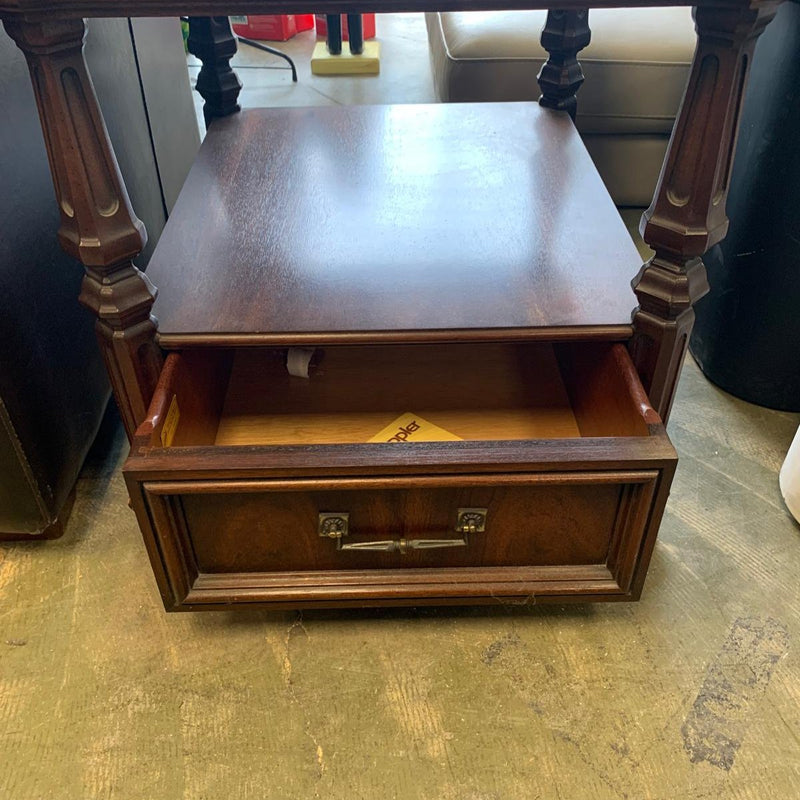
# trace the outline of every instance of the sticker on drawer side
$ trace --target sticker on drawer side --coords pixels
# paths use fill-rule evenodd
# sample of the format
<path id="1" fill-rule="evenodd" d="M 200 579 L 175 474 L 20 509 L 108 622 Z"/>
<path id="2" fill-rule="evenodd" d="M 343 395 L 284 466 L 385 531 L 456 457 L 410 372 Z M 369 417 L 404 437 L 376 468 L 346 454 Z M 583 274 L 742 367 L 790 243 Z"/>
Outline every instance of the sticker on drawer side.
<path id="1" fill-rule="evenodd" d="M 173 395 L 160 435 L 161 443 L 163 447 L 171 447 L 180 418 L 180 412 L 178 407 L 177 396 Z"/>
<path id="2" fill-rule="evenodd" d="M 411 413 L 404 413 L 374 436 L 367 441 L 375 443 L 386 442 L 405 442 L 460 441 L 461 437 L 455 435 L 418 415 Z"/>

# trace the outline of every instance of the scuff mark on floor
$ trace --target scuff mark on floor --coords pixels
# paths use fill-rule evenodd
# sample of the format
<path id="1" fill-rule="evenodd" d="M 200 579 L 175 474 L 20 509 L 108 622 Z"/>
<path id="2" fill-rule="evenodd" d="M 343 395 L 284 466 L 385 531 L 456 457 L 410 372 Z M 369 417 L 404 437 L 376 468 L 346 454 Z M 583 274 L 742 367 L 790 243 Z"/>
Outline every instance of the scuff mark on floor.
<path id="1" fill-rule="evenodd" d="M 6 557 L 6 552 L 0 550 L 0 591 L 5 590 L 7 586 L 10 586 L 12 582 L 18 574 L 20 566 L 20 559 L 10 559 Z"/>
<path id="2" fill-rule="evenodd" d="M 385 691 L 389 709 L 397 721 L 408 744 L 419 752 L 445 766 L 451 773 L 453 772 L 449 757 L 449 743 L 453 738 L 452 734 L 445 729 L 439 698 L 432 692 L 430 682 L 423 669 L 408 670 L 399 667 L 391 657 L 381 655 L 380 660 L 387 676 Z"/>
<path id="3" fill-rule="evenodd" d="M 520 644 L 520 638 L 517 633 L 510 632 L 492 642 L 485 650 L 481 660 L 484 664 L 488 666 L 492 665 L 497 658 L 510 646 L 516 646 Z"/>
<path id="4" fill-rule="evenodd" d="M 788 650 L 788 634 L 785 624 L 771 618 L 736 618 L 722 647 L 708 667 L 702 686 L 682 727 L 684 747 L 693 763 L 704 761 L 727 771 L 732 767 L 737 753 L 744 739 L 751 708 L 764 694 L 776 664 Z"/>
<path id="5" fill-rule="evenodd" d="M 299 707 L 303 715 L 303 727 L 304 733 L 310 740 L 314 748 L 316 772 L 316 780 L 321 780 L 326 770 L 325 755 L 323 748 L 312 729 L 310 716 L 301 698 L 296 692 L 293 677 L 293 667 L 290 650 L 293 636 L 297 630 L 302 631 L 306 638 L 310 638 L 303 621 L 302 612 L 298 611 L 288 629 L 285 638 L 285 651 L 282 666 L 284 681 L 291 701 Z"/>

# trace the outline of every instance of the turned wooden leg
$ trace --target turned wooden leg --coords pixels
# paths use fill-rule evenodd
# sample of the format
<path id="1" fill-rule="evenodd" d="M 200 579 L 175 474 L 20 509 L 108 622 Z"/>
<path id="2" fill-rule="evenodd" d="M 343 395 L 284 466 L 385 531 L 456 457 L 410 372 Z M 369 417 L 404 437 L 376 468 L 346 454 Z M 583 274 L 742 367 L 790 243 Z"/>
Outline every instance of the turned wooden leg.
<path id="1" fill-rule="evenodd" d="M 541 34 L 541 44 L 549 55 L 547 62 L 543 65 L 537 77 L 542 94 L 539 100 L 540 105 L 549 108 L 566 111 L 575 119 L 577 104 L 576 94 L 584 80 L 583 72 L 577 58 L 577 53 L 589 44 L 591 37 L 587 8 L 578 10 L 549 10 L 544 28 Z"/>
<path id="2" fill-rule="evenodd" d="M 342 51 L 342 43 L 343 39 L 342 28 L 342 20 L 340 14 L 328 14 L 326 17 L 326 44 L 328 51 L 331 55 L 340 55 Z"/>
<path id="3" fill-rule="evenodd" d="M 237 40 L 231 28 L 229 17 L 189 17 L 188 51 L 203 62 L 196 83 L 196 88 L 205 101 L 203 110 L 207 128 L 213 119 L 226 116 L 240 111 L 238 98 L 242 85 L 230 64 L 230 59 L 237 53 Z"/>
<path id="4" fill-rule="evenodd" d="M 634 334 L 629 347 L 651 402 L 666 422 L 669 413 L 694 320 L 693 304 L 708 291 L 705 269 L 700 257 L 726 235 L 728 224 L 725 208 L 740 113 L 749 68 L 756 40 L 775 12 L 778 4 L 769 2 L 756 7 L 740 6 L 695 9 L 694 15 L 699 39 L 688 83 L 652 203 L 642 217 L 640 232 L 655 254 L 632 282 L 639 304 L 633 315 Z"/>
<path id="5" fill-rule="evenodd" d="M 97 317 L 96 330 L 115 395 L 129 439 L 144 418 L 160 371 L 162 355 L 155 341 L 156 322 L 151 313 L 156 290 L 132 262 L 147 241 L 144 226 L 133 213 L 83 57 L 85 27 L 82 20 L 55 20 L 35 23 L 7 21 L 4 26 L 25 55 L 29 65 L 60 213 L 59 241 L 64 249 L 83 263 L 85 270 L 80 299 Z"/>
<path id="6" fill-rule="evenodd" d="M 350 53 L 356 55 L 362 55 L 364 47 L 363 24 L 363 18 L 361 14 L 347 14 L 347 20 L 349 47 Z"/>

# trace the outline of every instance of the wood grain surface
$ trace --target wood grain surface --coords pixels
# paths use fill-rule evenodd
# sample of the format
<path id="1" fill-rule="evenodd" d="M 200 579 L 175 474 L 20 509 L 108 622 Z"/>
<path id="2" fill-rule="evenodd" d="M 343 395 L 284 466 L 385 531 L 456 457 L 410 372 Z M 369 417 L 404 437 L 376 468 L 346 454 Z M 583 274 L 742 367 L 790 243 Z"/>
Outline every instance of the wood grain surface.
<path id="1" fill-rule="evenodd" d="M 24 14 L 32 18 L 54 16 L 66 18 L 140 16 L 144 17 L 229 14 L 309 13 L 374 12 L 384 13 L 393 12 L 425 11 L 431 8 L 430 0 L 349 0 L 345 10 L 340 0 L 316 0 L 310 5 L 303 0 L 235 0 L 231 3 L 221 3 L 215 0 L 115 0 L 0 0 L 0 17 Z M 456 10 L 481 10 L 496 11 L 506 9 L 545 8 L 585 8 L 585 0 L 505 0 L 501 3 L 484 0 L 437 0 L 436 9 L 441 11 Z M 623 0 L 594 0 L 591 7 L 652 6 L 714 5 L 714 0 L 696 0 L 693 4 L 683 0 L 636 0 L 630 3 Z"/>
<path id="2" fill-rule="evenodd" d="M 608 557 L 613 524 L 620 502 L 620 484 L 608 483 L 505 487 L 501 484 L 425 489 L 309 492 L 269 492 L 232 495 L 208 494 L 182 495 L 181 502 L 200 572 L 250 572 L 440 567 L 604 564 Z M 342 543 L 397 539 L 460 539 L 454 528 L 459 507 L 487 507 L 487 531 L 469 536 L 465 547 L 412 551 L 405 554 L 368 551 L 338 551 L 334 540 L 320 537 L 316 526 L 319 512 L 349 512 L 351 532 Z"/>
<path id="3" fill-rule="evenodd" d="M 224 343 L 227 335 L 241 343 L 325 342 L 368 332 L 371 339 L 431 336 L 480 337 L 482 333 L 564 327 L 616 327 L 624 337 L 635 301 L 628 285 L 640 266 L 640 258 L 568 116 L 529 103 L 375 106 L 253 110 L 214 122 L 147 270 L 160 291 L 156 307 L 161 345 Z"/>
<path id="4" fill-rule="evenodd" d="M 433 477 L 405 478 L 395 482 L 370 479 L 317 481 L 312 489 L 303 481 L 128 483 L 167 610 L 187 610 L 243 603 L 303 607 L 446 602 L 494 602 L 499 598 L 536 598 L 637 599 L 673 471 L 669 464 L 664 471 L 592 472 L 544 475 Z M 335 542 L 317 535 L 317 515 L 322 511 L 349 511 L 355 538 L 448 538 L 458 506 L 482 503 L 492 520 L 491 529 L 471 536 L 466 547 L 399 554 L 337 551 Z"/>

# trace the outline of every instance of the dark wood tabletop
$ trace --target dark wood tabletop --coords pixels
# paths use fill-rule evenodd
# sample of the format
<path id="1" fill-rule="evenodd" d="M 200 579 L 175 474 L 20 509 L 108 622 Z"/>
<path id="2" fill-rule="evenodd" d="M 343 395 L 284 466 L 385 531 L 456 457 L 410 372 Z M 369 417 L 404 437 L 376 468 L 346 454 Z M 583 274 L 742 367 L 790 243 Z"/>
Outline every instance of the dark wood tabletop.
<path id="1" fill-rule="evenodd" d="M 23 15 L 29 18 L 119 17 L 239 14 L 302 13 L 375 12 L 379 13 L 436 10 L 507 10 L 536 8 L 547 9 L 565 9 L 586 8 L 587 0 L 459 0 L 349 0 L 345 3 L 340 0 L 231 0 L 224 2 L 213 0 L 99 0 L 0 0 L 0 16 Z M 674 6 L 711 6 L 724 4 L 718 0 L 623 0 L 592 0 L 591 8 L 615 7 Z"/>
<path id="2" fill-rule="evenodd" d="M 478 331 L 591 326 L 628 326 L 636 300 L 629 285 L 642 262 L 567 113 L 552 113 L 532 103 L 336 107 L 251 110 L 214 122 L 148 267 L 148 275 L 160 291 L 154 309 L 163 346 L 207 342 L 210 336 L 242 335 L 264 343 L 294 339 L 335 340 L 338 334 L 369 333 L 400 339 L 423 339 L 438 331 Z"/>

